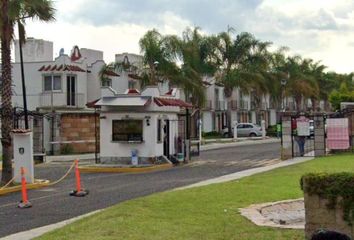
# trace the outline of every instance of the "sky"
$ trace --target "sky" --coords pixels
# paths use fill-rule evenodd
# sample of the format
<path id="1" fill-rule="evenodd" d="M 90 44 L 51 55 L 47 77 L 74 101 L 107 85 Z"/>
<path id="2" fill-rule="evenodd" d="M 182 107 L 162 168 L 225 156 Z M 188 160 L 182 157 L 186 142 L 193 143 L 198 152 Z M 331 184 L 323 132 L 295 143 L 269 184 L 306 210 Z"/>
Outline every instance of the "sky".
<path id="1" fill-rule="evenodd" d="M 233 27 L 237 33 L 245 31 L 252 33 L 257 38 L 264 41 L 272 41 L 274 50 L 282 45 L 290 48 L 289 54 L 296 54 L 319 61 L 328 67 L 326 71 L 335 71 L 341 73 L 354 72 L 354 0 L 172 0 L 56 0 L 54 4 L 56 11 L 56 21 L 51 23 L 35 22 L 28 21 L 27 26 L 27 36 L 42 39 L 54 41 L 54 56 L 59 56 L 59 48 L 64 48 L 68 54 L 74 45 L 84 48 L 96 49 L 104 51 L 104 59 L 108 62 L 113 61 L 116 53 L 128 52 L 133 53 L 140 53 L 138 41 L 147 31 L 154 28 L 163 34 L 174 34 L 181 35 L 185 28 L 199 26 L 205 34 L 215 34 L 226 30 L 228 25 Z"/>

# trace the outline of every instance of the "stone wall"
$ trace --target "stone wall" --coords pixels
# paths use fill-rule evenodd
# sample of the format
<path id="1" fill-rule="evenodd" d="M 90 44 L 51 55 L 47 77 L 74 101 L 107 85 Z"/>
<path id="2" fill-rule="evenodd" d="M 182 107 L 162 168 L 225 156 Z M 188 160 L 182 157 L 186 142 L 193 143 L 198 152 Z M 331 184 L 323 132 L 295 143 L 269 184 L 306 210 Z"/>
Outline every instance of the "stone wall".
<path id="1" fill-rule="evenodd" d="M 339 232 L 347 235 L 353 238 L 354 226 L 350 226 L 348 223 L 343 220 L 343 209 L 337 201 L 337 203 L 334 209 L 328 209 L 327 205 L 329 200 L 321 198 L 318 194 L 309 195 L 306 191 L 304 194 L 305 206 L 305 222 L 306 220 L 305 229 L 305 233 L 306 239 L 310 239 L 314 232 L 320 229 L 331 230 Z"/>
<path id="2" fill-rule="evenodd" d="M 81 143 L 73 143 L 61 144 L 61 152 L 65 151 L 65 148 L 68 149 L 74 153 L 95 153 L 95 117 L 93 113 L 62 113 L 60 120 L 60 137 L 61 141 L 84 141 Z M 97 131 L 98 136 L 97 139 L 99 145 L 99 120 L 98 115 L 96 121 Z"/>

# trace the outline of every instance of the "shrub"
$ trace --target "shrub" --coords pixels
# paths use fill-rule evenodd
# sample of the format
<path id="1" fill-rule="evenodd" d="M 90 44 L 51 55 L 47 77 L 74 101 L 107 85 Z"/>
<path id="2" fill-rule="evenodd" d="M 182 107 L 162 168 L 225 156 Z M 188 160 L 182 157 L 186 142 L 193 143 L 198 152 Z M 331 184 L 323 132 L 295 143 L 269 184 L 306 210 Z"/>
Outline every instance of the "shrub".
<path id="1" fill-rule="evenodd" d="M 343 218 L 349 225 L 353 225 L 354 219 L 354 173 L 349 173 L 344 172 L 340 173 L 329 174 L 325 173 L 319 173 L 315 174 L 313 173 L 302 176 L 300 183 L 302 190 L 310 195 L 318 195 L 328 200 L 327 209 L 334 209 L 336 205 L 339 198 L 337 197 L 341 197 L 341 201 L 337 203 L 340 203 L 344 211 Z"/>

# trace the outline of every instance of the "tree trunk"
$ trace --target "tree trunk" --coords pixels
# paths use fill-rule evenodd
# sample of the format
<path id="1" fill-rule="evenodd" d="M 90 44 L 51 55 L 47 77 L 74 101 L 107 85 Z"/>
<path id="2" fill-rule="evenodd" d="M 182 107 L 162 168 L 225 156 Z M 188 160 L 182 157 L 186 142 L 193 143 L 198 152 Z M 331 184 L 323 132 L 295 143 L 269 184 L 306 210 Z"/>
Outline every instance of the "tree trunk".
<path id="1" fill-rule="evenodd" d="M 12 93 L 11 85 L 12 81 L 11 76 L 11 39 L 12 25 L 8 17 L 8 0 L 2 0 L 1 9 L 1 20 L 3 24 L 1 31 L 1 41 L 2 77 L 2 83 L 1 96 L 2 100 L 1 115 L 1 132 L 2 140 L 1 138 L 2 150 L 2 177 L 1 181 L 5 183 L 11 180 L 12 176 L 12 165 L 11 161 L 12 157 L 12 140 L 10 135 L 13 125 L 12 103 L 11 99 Z"/>
<path id="2" fill-rule="evenodd" d="M 302 96 L 301 95 L 299 96 L 295 96 L 296 107 L 296 111 L 299 112 L 301 111 L 301 106 Z"/>

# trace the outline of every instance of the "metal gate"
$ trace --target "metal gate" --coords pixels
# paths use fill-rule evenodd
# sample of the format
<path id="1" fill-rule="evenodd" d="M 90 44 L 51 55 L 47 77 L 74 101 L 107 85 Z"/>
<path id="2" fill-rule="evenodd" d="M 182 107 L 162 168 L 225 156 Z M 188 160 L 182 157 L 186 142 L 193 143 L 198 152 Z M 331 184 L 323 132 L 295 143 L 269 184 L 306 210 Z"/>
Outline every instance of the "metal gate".
<path id="1" fill-rule="evenodd" d="M 325 122 L 325 114 L 304 114 L 284 113 L 281 117 L 282 131 L 282 158 L 284 159 L 298 157 L 305 157 L 324 156 L 326 153 L 326 145 Z"/>
<path id="2" fill-rule="evenodd" d="M 163 142 L 163 152 L 164 156 L 165 156 L 174 163 L 176 163 L 183 160 L 185 156 L 186 149 L 185 148 L 185 142 L 186 138 L 185 129 L 185 121 L 183 120 L 173 120 L 165 119 L 167 120 L 164 120 L 163 135 L 164 133 Z"/>
<path id="3" fill-rule="evenodd" d="M 46 117 L 45 115 L 39 112 L 35 111 L 28 111 L 28 115 L 29 127 L 32 131 L 33 135 L 33 152 L 35 159 L 39 159 L 43 161 L 46 151 L 44 144 L 44 120 Z M 23 109 L 16 107 L 13 111 L 13 128 L 16 129 L 21 128 L 25 128 L 24 113 Z"/>

